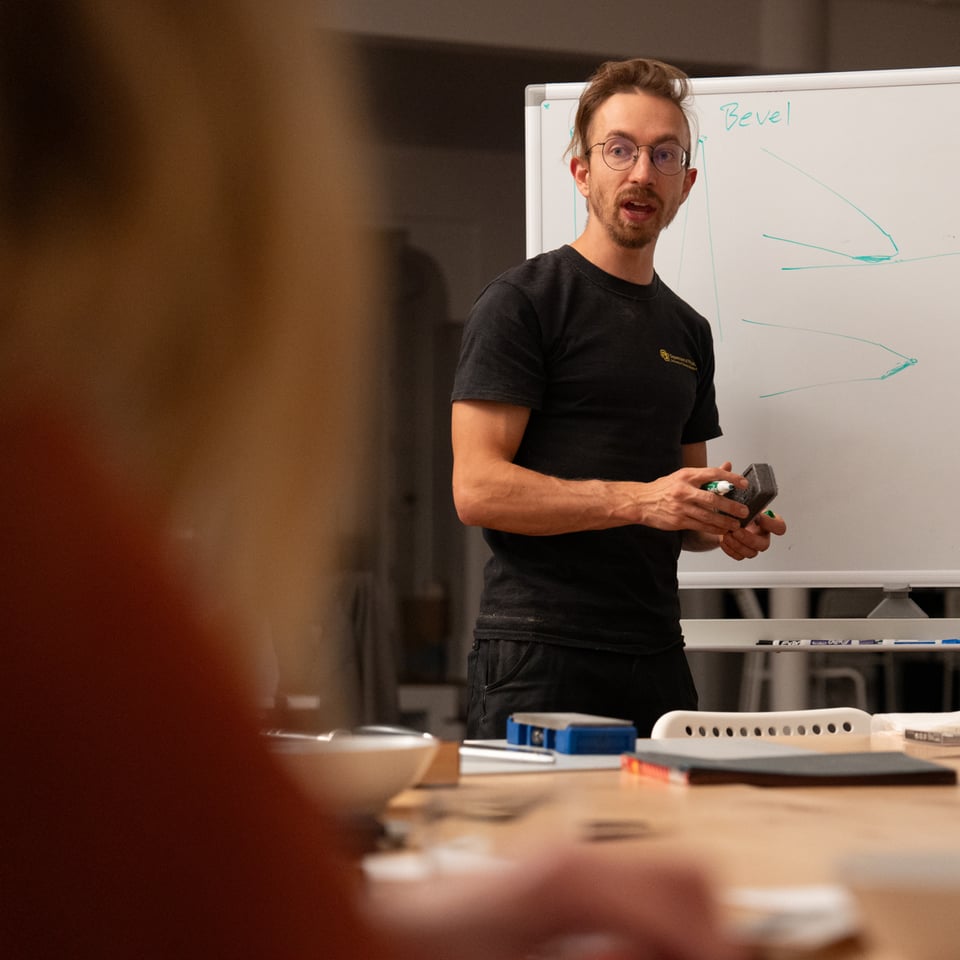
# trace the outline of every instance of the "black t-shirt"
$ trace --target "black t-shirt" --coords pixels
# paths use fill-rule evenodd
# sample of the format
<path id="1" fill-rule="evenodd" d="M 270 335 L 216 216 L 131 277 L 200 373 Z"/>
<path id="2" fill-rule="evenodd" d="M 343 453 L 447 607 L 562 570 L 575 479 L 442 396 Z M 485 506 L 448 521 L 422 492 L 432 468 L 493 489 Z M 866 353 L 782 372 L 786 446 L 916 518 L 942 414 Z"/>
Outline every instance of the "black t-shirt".
<path id="1" fill-rule="evenodd" d="M 452 400 L 490 400 L 527 407 L 532 412 L 514 462 L 559 478 L 651 481 L 681 467 L 681 445 L 709 440 L 720 435 L 713 382 L 714 358 L 710 325 L 656 277 L 651 285 L 636 285 L 606 274 L 567 246 L 531 259 L 501 275 L 482 291 L 466 323 Z M 484 530 L 493 555 L 487 565 L 476 635 L 480 638 L 523 639 L 637 652 L 657 652 L 681 641 L 676 569 L 682 534 L 635 525 L 610 529 L 539 537 Z"/>

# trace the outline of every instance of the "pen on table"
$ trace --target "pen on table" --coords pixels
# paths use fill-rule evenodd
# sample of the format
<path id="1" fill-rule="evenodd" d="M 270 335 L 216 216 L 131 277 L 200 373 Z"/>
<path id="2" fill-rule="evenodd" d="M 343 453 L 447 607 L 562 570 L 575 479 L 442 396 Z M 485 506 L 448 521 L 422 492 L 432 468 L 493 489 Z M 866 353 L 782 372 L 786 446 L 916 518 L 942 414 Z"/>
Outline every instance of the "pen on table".
<path id="1" fill-rule="evenodd" d="M 460 746 L 459 751 L 462 756 L 480 757 L 500 760 L 543 763 L 555 763 L 556 759 L 554 753 L 548 749 L 528 746 L 504 744 L 492 744 L 483 742 L 465 741 Z"/>
<path id="2" fill-rule="evenodd" d="M 734 484 L 728 481 L 712 481 L 704 485 L 702 489 L 722 495 L 725 495 L 735 490 Z"/>

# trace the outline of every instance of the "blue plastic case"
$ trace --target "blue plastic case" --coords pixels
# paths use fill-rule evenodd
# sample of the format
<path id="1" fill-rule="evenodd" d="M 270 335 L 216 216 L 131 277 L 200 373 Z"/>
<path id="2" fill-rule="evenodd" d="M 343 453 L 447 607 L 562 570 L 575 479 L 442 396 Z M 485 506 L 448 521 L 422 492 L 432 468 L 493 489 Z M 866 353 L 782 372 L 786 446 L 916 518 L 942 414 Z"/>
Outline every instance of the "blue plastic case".
<path id="1" fill-rule="evenodd" d="M 637 735 L 636 729 L 630 722 L 621 719 L 574 713 L 517 713 L 507 719 L 507 743 L 543 747 L 567 754 L 616 754 L 635 750 Z"/>

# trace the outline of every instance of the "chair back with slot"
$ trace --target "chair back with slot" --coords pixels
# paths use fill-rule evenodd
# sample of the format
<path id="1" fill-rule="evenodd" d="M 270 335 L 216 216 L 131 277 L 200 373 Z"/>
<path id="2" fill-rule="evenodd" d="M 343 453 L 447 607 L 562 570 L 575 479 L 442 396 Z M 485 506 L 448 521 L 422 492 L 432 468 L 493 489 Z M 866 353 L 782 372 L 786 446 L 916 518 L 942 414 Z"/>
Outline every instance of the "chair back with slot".
<path id="1" fill-rule="evenodd" d="M 867 735 L 871 734 L 871 715 L 863 710 L 849 707 L 763 712 L 705 711 L 674 710 L 661 716 L 652 729 L 651 738 L 754 738 L 780 736 L 804 736 Z"/>

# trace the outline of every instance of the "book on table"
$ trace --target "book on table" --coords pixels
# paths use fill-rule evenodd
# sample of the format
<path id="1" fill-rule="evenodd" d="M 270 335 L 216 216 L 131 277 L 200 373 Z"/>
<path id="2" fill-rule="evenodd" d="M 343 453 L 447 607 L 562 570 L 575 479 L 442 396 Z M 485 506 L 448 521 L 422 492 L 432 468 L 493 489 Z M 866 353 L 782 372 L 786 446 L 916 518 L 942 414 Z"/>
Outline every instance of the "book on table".
<path id="1" fill-rule="evenodd" d="M 630 772 L 678 783 L 699 784 L 748 784 L 760 786 L 908 785 L 957 784 L 957 772 L 951 767 L 896 751 L 821 752 L 797 746 L 758 739 L 711 739 L 667 738 L 658 740 L 638 740 L 635 750 L 622 755 L 621 767 Z"/>

